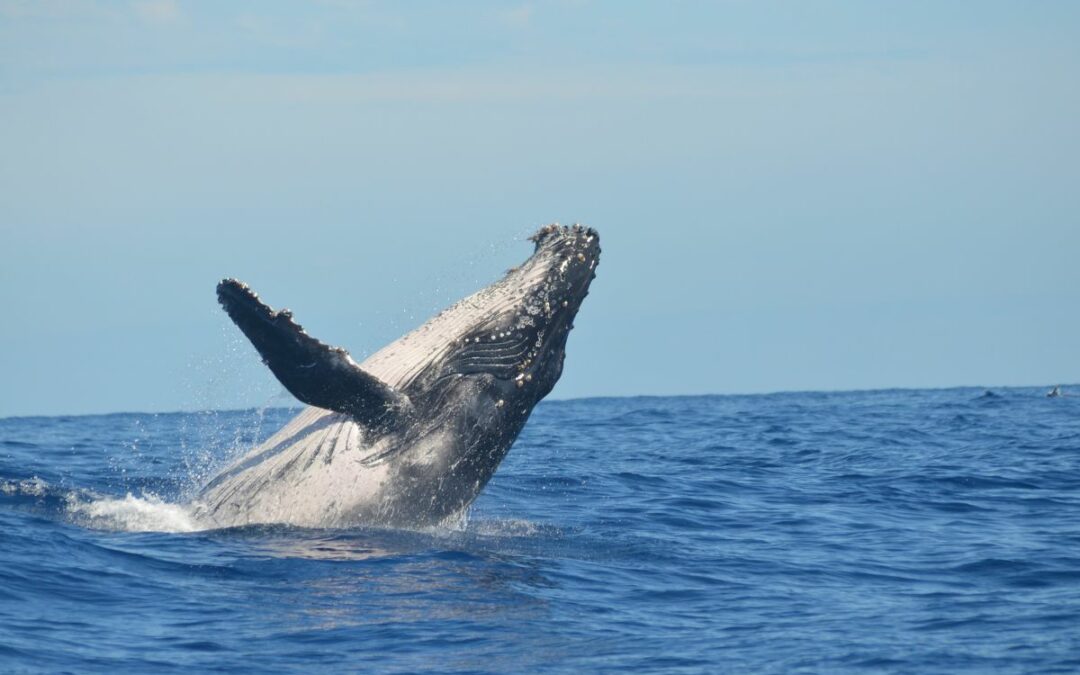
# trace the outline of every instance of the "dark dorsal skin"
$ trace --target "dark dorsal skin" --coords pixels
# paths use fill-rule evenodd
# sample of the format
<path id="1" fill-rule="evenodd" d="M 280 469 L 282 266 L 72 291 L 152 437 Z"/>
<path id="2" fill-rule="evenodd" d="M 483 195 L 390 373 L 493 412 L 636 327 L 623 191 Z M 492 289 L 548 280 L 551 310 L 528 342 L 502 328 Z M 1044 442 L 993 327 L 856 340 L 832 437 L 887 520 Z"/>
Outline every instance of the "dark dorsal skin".
<path id="1" fill-rule="evenodd" d="M 448 309 L 358 365 L 345 350 L 326 345 L 305 333 L 287 310 L 274 311 L 243 283 L 229 278 L 218 285 L 219 301 L 287 391 L 312 407 L 209 483 L 196 503 L 196 514 L 218 526 L 281 522 L 312 526 L 346 526 L 365 523 L 412 527 L 437 523 L 461 513 L 478 495 L 508 451 L 538 401 L 549 393 L 562 373 L 567 335 L 594 276 L 600 253 L 597 233 L 589 228 L 548 226 L 534 234 L 534 255 L 497 282 Z"/>

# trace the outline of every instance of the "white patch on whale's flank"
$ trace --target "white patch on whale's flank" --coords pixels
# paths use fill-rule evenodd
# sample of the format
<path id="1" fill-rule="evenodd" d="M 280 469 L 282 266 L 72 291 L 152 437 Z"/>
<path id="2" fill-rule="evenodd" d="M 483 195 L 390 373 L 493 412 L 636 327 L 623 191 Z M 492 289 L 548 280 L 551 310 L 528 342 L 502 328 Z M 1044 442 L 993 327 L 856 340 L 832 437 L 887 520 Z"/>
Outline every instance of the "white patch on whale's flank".
<path id="1" fill-rule="evenodd" d="M 328 510 L 325 496 L 330 494 L 375 493 L 386 472 L 385 465 L 364 466 L 360 461 L 366 455 L 378 453 L 379 447 L 364 447 L 362 429 L 347 416 L 316 408 L 307 408 L 284 428 L 245 456 L 251 458 L 285 443 L 305 430 L 326 423 L 325 428 L 317 428 L 260 464 L 211 490 L 204 496 L 225 499 L 218 509 L 226 512 L 207 512 L 201 503 L 196 503 L 196 517 L 206 525 L 213 526 L 281 522 L 310 527 L 334 526 L 347 523 L 351 514 L 341 511 L 344 505 L 336 504 Z M 231 501 L 227 491 L 235 492 L 239 501 Z"/>

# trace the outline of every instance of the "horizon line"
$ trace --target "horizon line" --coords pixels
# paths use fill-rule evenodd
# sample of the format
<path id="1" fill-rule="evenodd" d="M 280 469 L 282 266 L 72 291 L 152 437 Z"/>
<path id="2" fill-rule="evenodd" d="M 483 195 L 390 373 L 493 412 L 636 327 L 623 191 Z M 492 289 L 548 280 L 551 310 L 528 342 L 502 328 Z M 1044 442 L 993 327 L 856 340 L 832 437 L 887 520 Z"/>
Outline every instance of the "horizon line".
<path id="1" fill-rule="evenodd" d="M 1049 387 L 1080 388 L 1080 382 L 1048 385 L 958 385 L 934 387 L 883 387 L 852 389 L 798 389 L 745 393 L 656 394 L 602 395 L 543 399 L 537 405 L 560 403 L 621 399 L 691 398 L 764 397 L 803 394 L 850 394 L 907 391 L 945 391 L 969 389 L 982 389 L 986 391 L 1018 389 L 1035 389 Z M 123 411 L 82 413 L 35 414 L 0 416 L 0 421 L 48 418 L 97 417 L 129 415 L 151 416 L 164 415 L 187 415 L 248 412 L 275 410 L 302 410 L 308 406 L 297 401 L 298 405 L 270 405 L 235 408 L 212 408 L 160 411 Z"/>

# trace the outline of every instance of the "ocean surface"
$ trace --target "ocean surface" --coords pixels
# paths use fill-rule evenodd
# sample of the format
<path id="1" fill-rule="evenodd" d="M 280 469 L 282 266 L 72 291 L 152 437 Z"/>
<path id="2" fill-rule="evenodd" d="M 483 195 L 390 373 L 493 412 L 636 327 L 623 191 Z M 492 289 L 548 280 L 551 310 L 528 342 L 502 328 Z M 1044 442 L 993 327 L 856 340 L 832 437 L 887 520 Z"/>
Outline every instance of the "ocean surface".
<path id="1" fill-rule="evenodd" d="M 1080 387 L 1063 388 L 1074 396 L 1047 399 L 1045 389 L 971 389 L 581 400 L 542 403 L 493 480 L 458 528 L 423 531 L 257 527 L 197 531 L 182 505 L 221 464 L 280 427 L 293 410 L 0 419 L 0 672 L 418 672 L 1080 672 Z"/>

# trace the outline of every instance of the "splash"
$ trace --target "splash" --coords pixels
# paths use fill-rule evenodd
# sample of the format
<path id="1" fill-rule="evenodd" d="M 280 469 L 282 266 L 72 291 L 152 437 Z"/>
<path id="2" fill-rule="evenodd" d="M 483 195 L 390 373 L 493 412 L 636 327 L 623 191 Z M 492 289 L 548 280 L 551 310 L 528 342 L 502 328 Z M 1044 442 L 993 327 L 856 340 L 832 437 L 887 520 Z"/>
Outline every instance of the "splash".
<path id="1" fill-rule="evenodd" d="M 130 493 L 123 497 L 111 497 L 89 490 L 57 487 L 36 476 L 28 479 L 16 480 L 0 480 L 0 495 L 31 511 L 92 529 L 128 532 L 162 532 L 179 533 L 209 529 L 194 517 L 187 505 L 170 503 L 151 493 L 136 496 Z"/>
<path id="2" fill-rule="evenodd" d="M 480 536 L 496 538 L 509 537 L 532 537 L 543 533 L 546 528 L 541 524 L 521 519 L 497 519 L 493 520 L 476 520 L 472 522 L 469 531 Z"/>
<path id="3" fill-rule="evenodd" d="M 68 499 L 67 514 L 74 522 L 89 528 L 115 531 L 136 532 L 162 532 L 177 533 L 192 532 L 209 529 L 195 518 L 187 506 L 165 502 L 155 495 L 149 494 L 139 497 L 129 493 L 123 498 L 100 497 L 84 500 L 74 494 Z"/>
<path id="4" fill-rule="evenodd" d="M 6 480 L 0 481 L 0 493 L 9 496 L 42 497 L 46 496 L 48 489 L 48 484 L 39 477 L 35 476 L 31 478 L 22 480 Z"/>
<path id="5" fill-rule="evenodd" d="M 135 495 L 129 491 L 124 497 L 108 496 L 91 490 L 58 488 L 37 476 L 20 480 L 0 480 L 0 495 L 18 500 L 24 500 L 29 507 L 79 526 L 101 531 L 143 533 L 149 532 L 172 533 L 192 533 L 217 529 L 216 524 L 198 519 L 195 503 L 170 502 L 151 492 Z M 413 533 L 438 539 L 452 539 L 463 536 L 476 536 L 484 538 L 531 537 L 543 533 L 544 526 L 526 520 L 510 519 L 472 518 L 469 510 L 464 510 L 435 525 L 412 528 L 372 528 L 362 523 L 332 527 L 288 527 L 288 531 L 345 532 L 359 530 L 369 533 L 382 532 Z"/>

